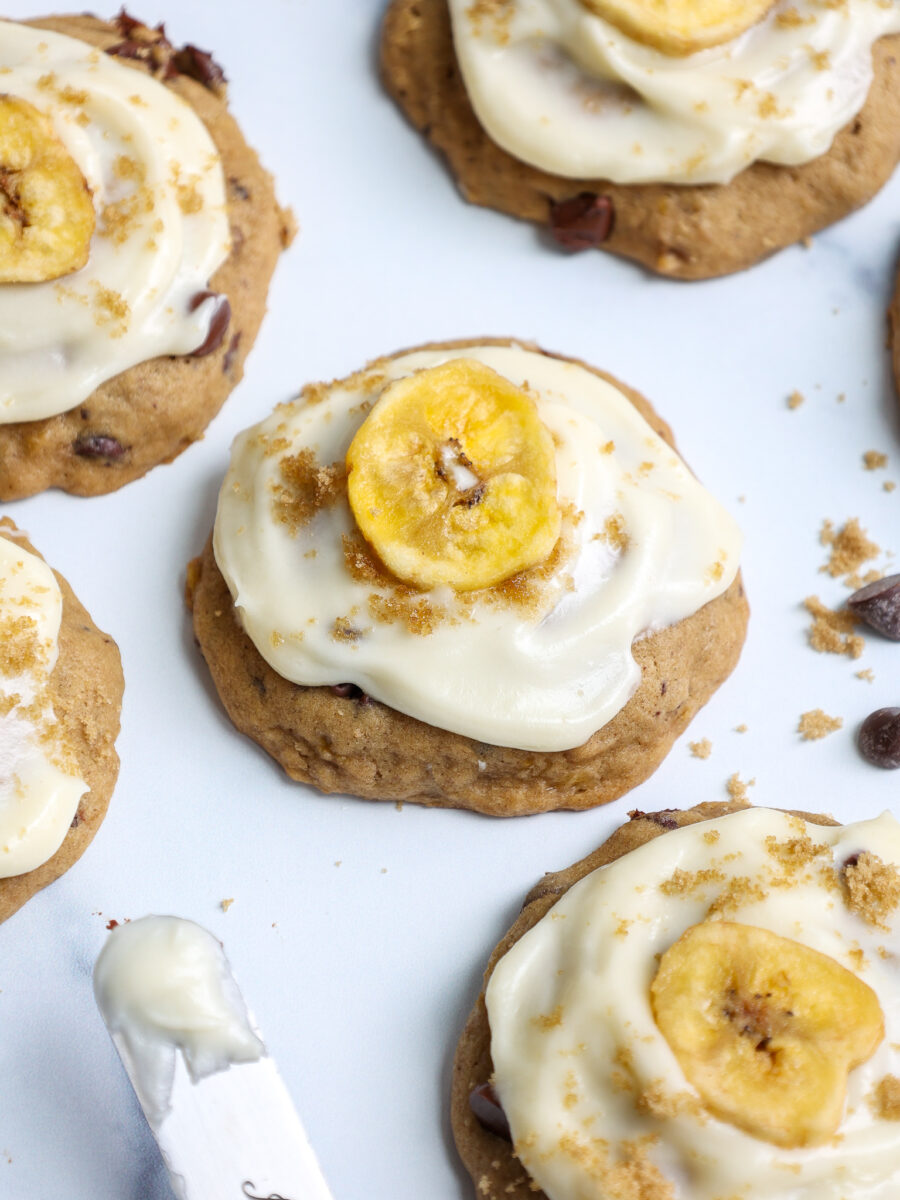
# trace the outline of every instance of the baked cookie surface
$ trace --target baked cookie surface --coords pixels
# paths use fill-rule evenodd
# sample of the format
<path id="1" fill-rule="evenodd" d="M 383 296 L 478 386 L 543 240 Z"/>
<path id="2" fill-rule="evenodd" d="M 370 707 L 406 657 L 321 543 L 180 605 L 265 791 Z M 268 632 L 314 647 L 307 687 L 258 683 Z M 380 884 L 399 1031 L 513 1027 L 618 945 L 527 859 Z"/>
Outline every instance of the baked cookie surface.
<path id="1" fill-rule="evenodd" d="M 0 878 L 0 922 L 13 914 L 34 895 L 59 877 L 81 857 L 96 833 L 106 813 L 118 774 L 119 762 L 114 743 L 119 731 L 119 717 L 124 685 L 119 650 L 110 636 L 99 630 L 64 578 L 54 572 L 62 597 L 62 615 L 58 641 L 59 655 L 49 679 L 49 695 L 63 742 L 74 758 L 78 774 L 90 790 L 81 797 L 70 827 L 59 849 L 43 864 L 23 874 Z M 7 517 L 0 520 L 0 538 L 40 558 L 39 553 Z"/>
<path id="2" fill-rule="evenodd" d="M 900 36 L 885 36 L 873 47 L 874 79 L 863 109 L 836 137 L 828 153 L 800 166 L 786 167 L 756 162 L 725 185 L 612 184 L 605 180 L 565 178 L 532 167 L 504 151 L 483 131 L 467 96 L 456 57 L 446 0 L 391 0 L 384 23 L 380 50 L 385 85 L 406 115 L 445 158 L 466 200 L 556 229 L 568 246 L 595 246 L 634 260 L 664 275 L 685 280 L 708 278 L 735 272 L 832 224 L 868 201 L 888 179 L 900 157 L 900 93 L 897 61 Z"/>
<path id="3" fill-rule="evenodd" d="M 351 679 L 333 686 L 303 686 L 284 677 L 264 658 L 244 629 L 210 542 L 188 572 L 188 593 L 196 638 L 226 709 L 237 728 L 258 742 L 293 778 L 327 791 L 436 806 L 465 808 L 492 815 L 520 815 L 556 809 L 582 809 L 611 801 L 646 778 L 662 760 L 676 737 L 733 669 L 743 642 L 748 612 L 739 573 L 725 590 L 683 620 L 637 640 L 632 649 L 641 674 L 635 691 L 615 716 L 574 749 L 548 751 L 524 750 L 493 744 L 428 724 L 367 695 Z M 672 446 L 672 432 L 640 395 L 616 385 L 664 442 Z M 423 346 L 417 352 L 456 350 L 487 345 L 516 348 L 518 344 L 501 338 Z M 391 360 L 377 360 L 351 381 L 378 375 Z M 562 363 L 575 362 L 555 355 L 543 356 Z M 603 373 L 587 367 L 596 377 L 611 382 Z"/>
<path id="4" fill-rule="evenodd" d="M 893 919 L 896 907 L 896 867 L 893 856 L 896 845 L 896 823 L 892 823 L 893 839 L 889 848 L 878 846 L 888 861 L 883 865 L 869 853 L 849 854 L 849 843 L 844 841 L 834 850 L 815 844 L 815 835 L 789 819 L 794 816 L 814 826 L 836 827 L 837 823 L 827 816 L 800 812 L 780 815 L 777 833 L 766 841 L 763 856 L 772 865 L 770 874 L 781 902 L 789 894 L 794 882 L 814 887 L 813 874 L 820 871 L 825 887 L 816 912 L 828 912 L 840 905 L 849 921 L 843 924 L 844 930 L 867 924 L 869 933 L 880 937 L 873 920 L 881 920 L 881 930 L 887 930 L 886 920 Z M 475 1090 L 493 1082 L 495 1067 L 492 1057 L 488 1011 L 484 989 L 472 1011 L 458 1045 L 453 1070 L 451 1117 L 457 1147 L 475 1186 L 475 1194 L 493 1200 L 506 1196 L 521 1200 L 534 1195 L 545 1196 L 545 1192 L 536 1185 L 513 1152 L 508 1132 L 502 1128 L 502 1110 L 498 1109 L 496 1096 L 489 1093 L 481 1108 L 483 1122 L 474 1115 L 470 1097 Z M 600 867 L 606 867 L 672 831 L 701 822 L 713 821 L 742 811 L 762 813 L 734 803 L 706 803 L 687 810 L 666 810 L 655 813 L 633 812 L 629 823 L 617 829 L 607 841 L 586 858 L 563 871 L 548 874 L 527 896 L 519 917 L 492 954 L 485 973 L 485 990 L 500 961 L 550 910 L 571 888 Z M 738 876 L 730 890 L 721 871 L 709 870 L 695 877 L 690 870 L 697 860 L 692 857 L 663 860 L 665 882 L 658 889 L 681 897 L 673 903 L 691 905 L 691 894 L 700 899 L 689 915 L 674 914 L 671 929 L 663 922 L 662 949 L 679 935 L 684 922 L 701 921 L 692 929 L 722 931 L 748 929 L 755 921 L 768 926 L 773 919 L 771 913 L 761 918 L 757 914 L 766 909 L 753 909 L 755 896 L 745 887 L 749 881 Z M 677 1078 L 659 1059 L 642 1059 L 638 1065 L 639 1051 L 633 1046 L 635 1079 L 641 1081 L 648 1091 L 641 1092 L 641 1083 L 629 1082 L 633 1061 L 625 1049 L 605 1065 L 611 1074 L 613 1093 L 618 1095 L 625 1111 L 633 1103 L 632 1112 L 651 1118 L 651 1145 L 664 1145 L 667 1136 L 666 1121 L 680 1116 L 691 1121 L 698 1100 L 684 1091 L 677 1096 L 670 1094 Z M 812 1162 L 806 1149 L 792 1158 L 782 1147 L 791 1143 L 773 1144 L 774 1139 L 757 1131 L 752 1141 L 745 1136 L 749 1127 L 730 1129 L 738 1143 L 724 1142 L 725 1125 L 714 1126 L 709 1123 L 710 1114 L 699 1112 L 698 1134 L 712 1159 L 723 1153 L 742 1157 L 749 1181 L 750 1195 L 800 1195 L 800 1180 L 785 1176 L 785 1164 L 792 1161 L 798 1177 Z M 704 1196 L 720 1193 L 721 1176 L 715 1177 L 699 1169 L 687 1193 L 678 1167 L 679 1155 L 686 1148 L 676 1132 L 670 1145 L 672 1157 L 650 1151 L 654 1161 L 671 1167 L 673 1173 L 668 1179 L 640 1153 L 641 1135 L 647 1131 L 646 1123 L 636 1129 L 635 1140 L 617 1148 L 624 1163 L 620 1172 L 609 1177 L 609 1192 L 601 1185 L 599 1195 Z M 841 1190 L 841 1172 L 829 1167 L 830 1152 L 844 1139 L 819 1139 L 815 1144 L 822 1147 L 822 1160 L 816 1169 L 825 1173 L 802 1177 L 811 1194 L 834 1196 L 870 1194 L 860 1189 L 860 1177 L 872 1183 L 863 1166 L 862 1177 L 853 1172 L 867 1157 L 857 1144 L 848 1160 L 847 1192 Z M 880 897 L 888 903 L 878 914 L 860 904 L 854 881 L 848 882 L 848 872 L 860 869 L 859 860 L 867 858 L 871 881 L 880 873 L 889 885 Z M 895 1178 L 897 1167 L 895 1128 L 889 1120 L 878 1124 L 880 1188 L 878 1196 L 890 1196 L 890 1181 Z M 586 1136 L 594 1150 L 586 1150 L 582 1161 L 590 1166 L 596 1152 L 596 1179 L 607 1181 L 605 1149 L 616 1137 L 608 1122 L 599 1119 L 592 1122 Z M 838 955 L 851 969 L 873 982 L 877 989 L 883 987 L 885 975 L 867 975 L 867 959 L 843 953 L 845 945 L 839 934 L 834 940 L 819 941 L 819 947 L 836 956 L 831 965 L 839 975 L 850 974 L 836 960 Z M 578 1083 L 572 1082 L 562 1107 L 577 1108 L 576 1095 L 582 1087 L 588 1088 L 607 1072 L 595 1056 L 578 1074 Z M 622 987 L 628 989 L 616 1000 L 627 1007 L 617 1009 L 617 1020 L 624 1011 L 634 1018 L 633 1030 L 625 1020 L 625 1028 L 637 1042 L 647 1043 L 643 1018 L 629 1001 L 632 994 L 628 986 L 634 979 L 621 978 Z M 578 897 L 564 907 L 554 926 L 570 933 L 573 921 L 581 928 L 586 913 L 599 910 L 578 908 L 586 893 L 581 891 Z M 727 836 L 724 825 L 718 825 L 704 835 L 706 863 L 713 863 L 720 835 L 724 841 Z M 803 925 L 798 921 L 795 927 L 779 931 L 808 945 L 817 941 L 814 924 Z M 884 1043 L 869 1071 L 876 1079 L 893 1050 Z M 642 873 L 633 877 L 632 892 L 646 891 L 658 881 L 655 873 L 649 878 Z M 565 1005 L 561 1011 L 547 1012 L 545 1031 L 549 1031 L 563 1020 L 570 1019 Z M 521 990 L 524 1013 L 521 1019 L 527 1023 L 534 997 L 516 980 Z M 619 929 L 612 934 L 612 941 L 626 941 L 635 922 L 623 921 Z M 574 961 L 561 946 L 556 963 L 561 966 L 560 975 L 571 969 Z M 890 1030 L 889 998 L 879 991 L 885 1014 L 885 1029 Z M 584 965 L 588 971 L 598 947 L 592 939 Z M 705 909 L 711 900 L 724 906 L 712 916 L 705 914 Z M 526 1137 L 521 1151 L 526 1158 L 536 1141 Z M 560 1154 L 564 1154 L 565 1131 L 557 1126 Z M 503 1036 L 501 1053 L 508 1054 L 510 1042 L 508 1029 Z M 529 955 L 540 955 L 539 945 L 532 939 L 529 943 Z M 593 1011 L 598 1017 L 603 1010 L 602 998 L 598 1001 L 595 996 Z M 868 1080 L 855 1085 L 854 1097 L 869 1086 Z M 813 910 L 802 909 L 803 918 L 814 923 Z M 508 971 L 500 992 L 510 988 L 512 976 Z M 648 986 L 656 968 L 652 963 L 643 986 Z M 748 1011 L 745 1018 L 750 1027 L 757 1018 Z M 666 1079 L 653 1077 L 654 1063 Z M 680 865 L 690 863 L 689 870 L 674 870 L 676 862 Z M 547 997 L 551 1003 L 556 997 L 548 983 Z M 594 993 L 600 985 L 600 975 L 593 977 Z M 570 1028 L 568 1035 L 570 1043 L 579 1039 Z M 872 822 L 863 822 L 853 830 L 864 830 Z M 625 1036 L 613 1019 L 612 1028 Z M 871 1119 L 879 1120 L 873 1104 Z M 624 1186 L 630 1177 L 634 1191 Z M 533 963 L 545 962 L 543 958 L 531 958 Z M 577 1063 L 577 1051 L 572 1050 L 572 1060 Z M 599 919 L 606 930 L 605 913 Z M 604 934 L 597 932 L 593 938 L 602 940 Z M 546 1076 L 546 1089 L 554 1086 Z M 513 965 L 521 967 L 523 955 Z M 499 999 L 488 998 L 488 1003 L 499 1003 Z M 509 1021 L 509 1007 L 502 1010 Z M 765 1184 L 772 1185 L 773 1178 L 776 1182 L 768 1192 Z M 749 923 L 745 925 L 732 925 L 733 921 Z M 820 1184 L 827 1184 L 827 1189 L 817 1190 Z M 564 1186 L 558 1194 L 568 1196 Z M 547 1053 L 554 1054 L 556 1043 Z M 496 1133 L 487 1127 L 493 1123 Z M 727 861 L 720 856 L 719 865 Z M 613 1185 L 617 1181 L 622 1190 Z"/>
<path id="5" fill-rule="evenodd" d="M 198 438 L 242 376 L 244 360 L 253 343 L 265 310 L 268 284 L 280 253 L 292 237 L 292 217 L 277 205 L 272 181 L 226 108 L 223 73 L 209 56 L 191 46 L 179 50 L 168 42 L 161 28 L 152 30 L 122 13 L 109 23 L 90 16 L 51 16 L 28 24 L 77 39 L 113 55 L 114 60 L 152 74 L 191 106 L 206 128 L 222 159 L 232 248 L 209 282 L 210 291 L 228 299 L 230 319 L 221 307 L 210 323 L 210 339 L 192 355 L 156 357 L 128 368 L 99 385 L 86 400 L 64 413 L 40 419 L 0 424 L 0 500 L 17 499 L 54 486 L 85 497 L 110 492 L 139 477 L 156 465 L 171 461 Z"/>

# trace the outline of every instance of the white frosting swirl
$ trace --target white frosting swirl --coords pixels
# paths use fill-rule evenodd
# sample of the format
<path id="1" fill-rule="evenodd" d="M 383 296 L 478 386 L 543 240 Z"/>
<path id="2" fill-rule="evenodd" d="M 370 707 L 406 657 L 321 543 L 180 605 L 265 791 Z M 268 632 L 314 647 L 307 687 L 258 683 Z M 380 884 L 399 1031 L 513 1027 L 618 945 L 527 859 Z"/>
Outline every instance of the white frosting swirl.
<path id="1" fill-rule="evenodd" d="M 371 372 L 318 391 L 313 402 L 296 401 L 237 438 L 219 500 L 214 542 L 216 557 L 245 628 L 262 656 L 285 678 L 312 686 L 352 682 L 392 707 L 437 727 L 497 745 L 544 751 L 580 746 L 624 706 L 641 681 L 630 647 L 638 635 L 678 622 L 724 591 L 736 575 L 741 538 L 733 521 L 616 388 L 582 366 L 514 345 L 421 350 L 375 364 Z M 495 590 L 456 596 L 447 588 L 415 594 L 432 616 L 417 633 L 390 605 L 397 597 L 387 582 L 357 577 L 348 567 L 341 539 L 356 528 L 345 494 L 298 528 L 278 518 L 274 506 L 286 488 L 282 464 L 309 450 L 322 467 L 342 461 L 357 428 L 386 383 L 458 357 L 478 359 L 518 386 L 527 386 L 556 444 L 557 487 L 567 548 L 535 584 L 533 603 L 522 608 Z"/>
<path id="2" fill-rule="evenodd" d="M 780 0 L 762 21 L 731 42 L 685 57 L 672 57 L 634 40 L 575 0 L 509 0 L 507 17 L 481 18 L 471 0 L 449 0 L 456 50 L 468 94 L 481 124 L 496 143 L 521 160 L 562 177 L 606 179 L 618 183 L 724 183 L 757 159 L 786 166 L 805 163 L 828 151 L 835 134 L 861 110 L 873 78 L 871 46 L 884 34 L 900 32 L 899 0 Z"/>
<path id="3" fill-rule="evenodd" d="M 71 750 L 63 743 L 49 695 L 49 678 L 57 660 L 62 601 L 59 585 L 47 564 L 9 540 L 9 536 L 0 536 L 0 879 L 25 873 L 45 863 L 60 847 L 74 817 L 81 797 L 90 789 L 80 777 Z"/>
<path id="4" fill-rule="evenodd" d="M 0 286 L 0 423 L 38 419 L 66 411 L 83 401 L 98 385 L 131 366 L 158 356 L 190 353 L 206 341 L 214 302 L 207 300 L 191 313 L 189 305 L 227 256 L 230 244 L 222 166 L 213 142 L 196 113 L 179 96 L 154 79 L 73 38 L 5 21 L 0 22 L 0 88 L 44 111 L 92 190 L 97 222 L 86 266 L 58 281 Z"/>
<path id="5" fill-rule="evenodd" d="M 577 1200 L 597 1192 L 606 1153 L 610 1166 L 647 1134 L 647 1157 L 672 1185 L 671 1200 L 718 1200 L 735 1195 L 745 1200 L 893 1200 L 900 1186 L 900 1123 L 880 1116 L 870 1102 L 875 1087 L 886 1075 L 900 1076 L 900 928 L 894 911 L 887 930 L 873 926 L 845 906 L 835 873 L 849 857 L 866 849 L 900 869 L 900 824 L 890 815 L 842 827 L 819 827 L 768 809 L 748 809 L 715 821 L 703 822 L 666 833 L 581 880 L 497 963 L 486 993 L 497 1094 L 507 1114 L 522 1164 L 552 1200 Z M 728 892 L 735 880 L 736 907 L 727 907 L 726 919 L 767 929 L 830 956 L 855 973 L 875 991 L 885 1016 L 885 1037 L 872 1057 L 850 1073 L 845 1112 L 836 1137 L 825 1145 L 787 1151 L 706 1113 L 654 1020 L 648 994 L 661 954 Z M 791 871 L 789 843 L 805 836 L 821 850 Z M 683 887 L 663 887 L 679 869 Z M 714 875 L 693 880 L 690 874 L 711 868 Z M 579 1159 L 577 1145 L 589 1147 Z"/>

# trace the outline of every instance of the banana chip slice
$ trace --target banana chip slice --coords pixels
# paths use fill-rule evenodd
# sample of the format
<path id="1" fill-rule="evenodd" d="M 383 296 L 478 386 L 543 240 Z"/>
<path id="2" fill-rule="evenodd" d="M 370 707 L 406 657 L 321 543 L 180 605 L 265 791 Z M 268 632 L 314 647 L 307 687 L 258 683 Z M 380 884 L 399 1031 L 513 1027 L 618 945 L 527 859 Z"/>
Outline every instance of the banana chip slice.
<path id="1" fill-rule="evenodd" d="M 772 7 L 774 0 L 582 0 L 585 6 L 635 40 L 650 46 L 669 56 L 685 56 L 733 40 L 763 18 Z"/>
<path id="2" fill-rule="evenodd" d="M 26 100 L 3 94 L 0 98 L 0 283 L 26 283 L 53 280 L 79 269 L 87 263 L 95 216 L 91 193 L 81 171 L 55 133 L 47 117 Z"/>
<path id="3" fill-rule="evenodd" d="M 354 437 L 346 456 L 349 501 L 359 528 L 389 570 L 400 579 L 423 589 L 445 585 L 464 591 L 488 587 L 546 559 L 559 538 L 561 517 L 556 498 L 555 446 L 529 395 L 483 364 L 469 359 L 456 359 L 402 379 L 387 388 Z"/>

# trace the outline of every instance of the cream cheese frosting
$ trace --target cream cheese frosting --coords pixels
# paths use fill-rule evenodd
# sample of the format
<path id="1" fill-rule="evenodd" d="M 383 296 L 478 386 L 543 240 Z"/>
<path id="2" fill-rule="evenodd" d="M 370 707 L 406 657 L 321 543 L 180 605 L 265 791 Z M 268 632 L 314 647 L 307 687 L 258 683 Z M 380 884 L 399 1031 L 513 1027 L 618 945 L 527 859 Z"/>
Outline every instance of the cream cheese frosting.
<path id="1" fill-rule="evenodd" d="M 895 0 L 779 0 L 763 20 L 732 41 L 685 57 L 672 57 L 632 39 L 577 0 L 508 0 L 492 18 L 469 0 L 449 0 L 455 46 L 466 89 L 480 123 L 495 142 L 520 160 L 562 177 L 606 179 L 616 183 L 726 183 L 755 160 L 793 167 L 826 153 L 834 137 L 862 108 L 873 78 L 872 45 L 885 34 L 900 32 L 900 4 Z"/>
<path id="2" fill-rule="evenodd" d="M 223 172 L 218 153 L 201 120 L 186 102 L 162 84 L 73 38 L 2 20 L 0 24 L 0 88 L 28 101 L 50 118 L 54 130 L 82 172 L 93 195 L 97 222 L 86 266 L 62 278 L 41 283 L 5 284 L 0 288 L 0 423 L 35 420 L 66 411 L 80 403 L 101 383 L 129 367 L 157 356 L 187 354 L 201 347 L 207 337 L 216 302 L 211 296 L 196 302 L 230 248 Z"/>
<path id="3" fill-rule="evenodd" d="M 897 971 L 900 925 L 895 906 L 900 889 L 900 824 L 890 815 L 841 827 L 820 827 L 772 810 L 751 809 L 668 832 L 580 880 L 496 965 L 486 992 L 495 1088 L 510 1124 L 517 1156 L 550 1200 L 619 1195 L 609 1184 L 616 1163 L 641 1161 L 652 1195 L 677 1200 L 890 1200 L 900 1187 L 900 1123 L 876 1102 L 880 1083 L 900 1075 L 900 985 Z M 653 1018 L 649 991 L 660 957 L 691 925 L 718 917 L 771 931 L 834 958 L 875 991 L 883 1013 L 886 1034 L 872 1057 L 850 1073 L 844 1115 L 835 1137 L 822 1146 L 784 1150 L 706 1112 Z M 838 878 L 846 862 L 864 851 L 878 855 L 894 884 L 892 904 L 876 915 L 848 902 Z"/>
<path id="4" fill-rule="evenodd" d="M 61 845 L 75 815 L 80 798 L 90 789 L 80 777 L 73 755 L 63 741 L 48 692 L 50 675 L 57 661 L 62 602 L 60 587 L 47 564 L 5 537 L 0 537 L 0 750 L 0 879 L 22 874 L 45 863 Z"/>
<path id="5" fill-rule="evenodd" d="M 129 1072 L 149 1120 L 157 1127 L 167 1116 L 174 1076 L 176 1051 L 181 1051 L 193 1082 L 238 1063 L 255 1062 L 265 1054 L 265 1046 L 252 1028 L 246 1006 L 219 941 L 199 924 L 173 916 L 149 916 L 120 925 L 112 932 L 96 962 L 94 972 L 95 997 L 110 1033 L 118 1038 L 128 1057 Z"/>
<path id="6" fill-rule="evenodd" d="M 736 575 L 741 538 L 733 521 L 618 389 L 581 365 L 516 345 L 425 349 L 376 363 L 370 371 L 281 407 L 267 420 L 237 437 L 220 496 L 214 536 L 215 555 L 245 629 L 263 658 L 288 680 L 313 686 L 351 682 L 392 707 L 431 725 L 496 745 L 551 752 L 581 745 L 625 705 L 641 679 L 631 648 L 634 639 L 684 618 L 725 591 Z M 359 569 L 358 537 L 344 488 L 335 485 L 331 501 L 298 516 L 292 483 L 301 467 L 315 463 L 313 490 L 338 484 L 348 445 L 382 390 L 394 380 L 460 357 L 475 359 L 529 392 L 556 445 L 557 499 L 563 511 L 563 534 L 549 562 L 518 577 L 526 602 L 502 587 L 459 595 L 444 587 L 417 593 Z"/>

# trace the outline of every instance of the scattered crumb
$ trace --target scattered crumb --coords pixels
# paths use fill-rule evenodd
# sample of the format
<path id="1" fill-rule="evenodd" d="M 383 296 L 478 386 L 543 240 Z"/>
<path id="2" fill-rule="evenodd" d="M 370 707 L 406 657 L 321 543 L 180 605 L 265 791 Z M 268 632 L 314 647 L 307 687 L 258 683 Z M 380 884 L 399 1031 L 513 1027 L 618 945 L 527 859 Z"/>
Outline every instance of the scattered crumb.
<path id="1" fill-rule="evenodd" d="M 895 491 L 897 484 L 893 481 L 889 480 L 884 482 L 882 486 L 884 491 L 889 493 Z"/>
<path id="2" fill-rule="evenodd" d="M 109 932 L 118 927 L 119 923 L 116 919 L 111 919 L 106 923 L 106 928 Z"/>
<path id="3" fill-rule="evenodd" d="M 755 778 L 745 782 L 740 779 L 739 773 L 735 772 L 726 782 L 726 788 L 730 799 L 736 802 L 740 802 L 749 803 L 748 793 L 747 789 L 755 784 Z"/>
<path id="4" fill-rule="evenodd" d="M 888 462 L 888 458 L 887 454 L 874 450 L 868 450 L 863 455 L 864 468 L 870 471 L 886 467 Z"/>
<path id="5" fill-rule="evenodd" d="M 340 867 L 342 864 L 342 860 L 335 860 L 333 865 L 336 867 Z"/>
<path id="6" fill-rule="evenodd" d="M 835 578 L 849 575 L 858 570 L 863 563 L 877 556 L 880 552 L 880 547 L 869 539 L 856 518 L 849 518 L 840 531 L 835 532 L 833 524 L 830 520 L 824 521 L 820 535 L 820 542 L 831 548 L 829 561 L 820 569 Z"/>
<path id="7" fill-rule="evenodd" d="M 712 742 L 705 738 L 694 742 L 689 742 L 689 748 L 692 755 L 697 758 L 706 759 L 710 756 L 712 749 Z"/>
<path id="8" fill-rule="evenodd" d="M 234 902 L 234 898 L 227 898 L 220 901 L 220 907 L 223 912 L 227 912 Z"/>
<path id="9" fill-rule="evenodd" d="M 403 812 L 404 805 L 402 801 L 396 801 L 394 807 L 397 812 Z"/>
<path id="10" fill-rule="evenodd" d="M 836 403 L 844 403 L 846 399 L 846 393 L 840 393 L 836 398 Z M 834 310 L 835 314 L 839 310 Z"/>
<path id="11" fill-rule="evenodd" d="M 813 238 L 807 235 L 800 239 L 800 244 L 806 249 L 812 248 L 813 244 Z"/>
<path id="12" fill-rule="evenodd" d="M 384 867 L 383 866 L 380 870 L 381 875 L 382 874 L 386 874 L 388 873 L 388 869 Z"/>
<path id="13" fill-rule="evenodd" d="M 900 874 L 894 865 L 884 863 L 878 856 L 866 850 L 847 860 L 841 872 L 845 903 L 848 909 L 861 917 L 869 924 L 884 930 L 890 929 L 886 919 L 900 904 Z"/>
<path id="14" fill-rule="evenodd" d="M 814 709 L 802 714 L 798 723 L 798 730 L 803 740 L 818 740 L 841 728 L 843 723 L 842 718 L 829 716 L 821 709 Z"/>
<path id="15" fill-rule="evenodd" d="M 747 723 L 742 723 L 735 727 L 734 731 L 739 733 L 743 733 L 747 732 L 748 728 Z"/>
<path id="16" fill-rule="evenodd" d="M 852 613 L 845 609 L 833 610 L 824 605 L 816 596 L 809 596 L 804 602 L 804 606 L 813 618 L 813 622 L 808 631 L 809 644 L 815 651 L 823 653 L 845 654 L 852 658 L 861 657 L 865 644 L 863 637 L 852 631 L 856 630 L 856 619 Z"/>
<path id="17" fill-rule="evenodd" d="M 805 400 L 804 395 L 797 390 L 795 390 L 787 397 L 787 405 L 789 409 L 794 410 L 803 404 Z"/>
<path id="18" fill-rule="evenodd" d="M 900 1079 L 893 1075 L 886 1075 L 879 1082 L 867 1098 L 875 1114 L 882 1119 L 894 1121 L 900 1120 Z"/>
<path id="19" fill-rule="evenodd" d="M 855 673 L 856 678 L 869 682 L 873 682 L 875 678 L 873 670 L 870 668 L 865 668 Z"/>

